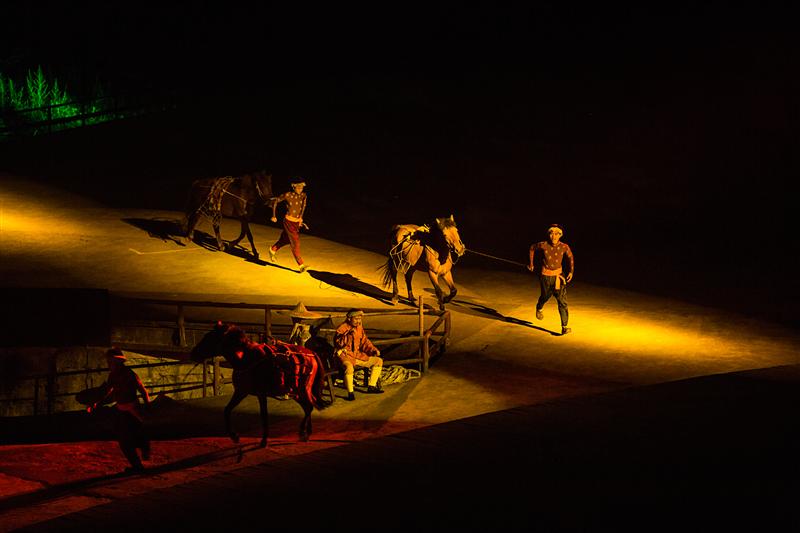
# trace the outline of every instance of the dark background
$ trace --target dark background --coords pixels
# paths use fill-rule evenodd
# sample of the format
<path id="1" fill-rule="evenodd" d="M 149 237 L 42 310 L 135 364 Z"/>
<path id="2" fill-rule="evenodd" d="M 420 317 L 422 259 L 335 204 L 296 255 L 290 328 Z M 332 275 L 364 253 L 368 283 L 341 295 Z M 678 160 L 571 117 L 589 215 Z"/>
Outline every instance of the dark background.
<path id="1" fill-rule="evenodd" d="M 781 4 L 686 3 L 606 4 L 588 7 L 546 1 L 520 7 L 295 5 L 276 8 L 224 6 L 202 2 L 158 6 L 12 2 L 4 7 L 0 71 L 13 76 L 40 64 L 78 95 L 100 81 L 113 93 L 158 91 L 178 103 L 171 112 L 37 138 L 13 140 L 0 145 L 0 169 L 51 182 L 115 206 L 181 209 L 191 180 L 264 168 L 273 172 L 277 193 L 288 186 L 288 176 L 301 174 L 309 180 L 311 234 L 383 252 L 388 228 L 395 223 L 421 223 L 453 213 L 468 248 L 524 263 L 530 243 L 541 239 L 549 222 L 560 222 L 576 255 L 578 280 L 665 295 L 798 325 L 794 204 L 797 191 L 799 126 L 797 48 L 790 10 Z M 467 255 L 462 265 L 513 270 L 513 265 Z"/>

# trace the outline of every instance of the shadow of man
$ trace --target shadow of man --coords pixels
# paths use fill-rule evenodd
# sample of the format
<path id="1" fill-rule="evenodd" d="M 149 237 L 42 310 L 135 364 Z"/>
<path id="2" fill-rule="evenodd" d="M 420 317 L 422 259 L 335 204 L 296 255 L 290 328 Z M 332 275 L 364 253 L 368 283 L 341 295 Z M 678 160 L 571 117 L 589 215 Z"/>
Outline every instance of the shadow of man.
<path id="1" fill-rule="evenodd" d="M 474 316 L 489 317 L 493 319 L 545 332 L 555 336 L 560 336 L 562 332 L 551 330 L 535 325 L 530 321 L 509 316 L 504 315 L 497 310 L 484 305 L 459 299 L 453 299 L 450 303 L 461 310 Z"/>

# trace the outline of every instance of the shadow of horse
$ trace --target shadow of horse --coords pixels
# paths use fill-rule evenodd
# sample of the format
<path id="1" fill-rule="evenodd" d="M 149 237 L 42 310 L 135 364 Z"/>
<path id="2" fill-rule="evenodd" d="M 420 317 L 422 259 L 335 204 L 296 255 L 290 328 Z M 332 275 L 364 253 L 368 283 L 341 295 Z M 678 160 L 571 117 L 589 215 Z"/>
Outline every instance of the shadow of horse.
<path id="1" fill-rule="evenodd" d="M 387 304 L 392 304 L 392 295 L 384 290 L 362 281 L 350 274 L 341 274 L 324 271 L 308 270 L 308 274 L 315 279 L 343 290 L 360 294 L 367 296 Z"/>
<path id="2" fill-rule="evenodd" d="M 147 232 L 148 236 L 160 239 L 165 242 L 171 241 L 181 246 L 185 246 L 181 238 L 183 235 L 183 231 L 180 220 L 154 218 L 152 219 L 134 218 L 123 218 L 122 221 L 130 225 Z"/>

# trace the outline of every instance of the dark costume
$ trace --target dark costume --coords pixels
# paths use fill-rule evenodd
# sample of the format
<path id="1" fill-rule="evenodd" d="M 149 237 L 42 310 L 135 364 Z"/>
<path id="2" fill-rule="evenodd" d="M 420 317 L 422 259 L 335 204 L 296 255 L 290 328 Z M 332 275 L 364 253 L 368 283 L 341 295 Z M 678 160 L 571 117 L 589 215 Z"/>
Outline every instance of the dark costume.
<path id="1" fill-rule="evenodd" d="M 103 387 L 105 391 L 104 399 L 97 404 L 101 404 L 110 399 L 116 403 L 114 407 L 114 431 L 121 450 L 124 455 L 131 465 L 133 470 L 143 470 L 142 459 L 148 460 L 150 453 L 150 441 L 146 433 L 140 411 L 136 392 L 141 392 L 149 404 L 149 396 L 142 382 L 133 370 L 125 366 L 120 359 L 124 359 L 120 352 L 117 362 L 110 364 L 110 370 L 108 378 Z M 142 458 L 137 454 L 137 449 L 141 450 Z"/>
<path id="2" fill-rule="evenodd" d="M 554 245 L 547 241 L 543 241 L 531 245 L 530 252 L 533 258 L 534 270 L 539 276 L 540 281 L 541 293 L 536 305 L 537 317 L 538 317 L 545 303 L 554 295 L 558 303 L 558 307 L 562 328 L 567 328 L 569 318 L 566 285 L 566 281 L 563 275 L 563 257 L 568 256 L 568 273 L 574 273 L 574 257 L 570 248 L 566 243 L 560 242 Z"/>

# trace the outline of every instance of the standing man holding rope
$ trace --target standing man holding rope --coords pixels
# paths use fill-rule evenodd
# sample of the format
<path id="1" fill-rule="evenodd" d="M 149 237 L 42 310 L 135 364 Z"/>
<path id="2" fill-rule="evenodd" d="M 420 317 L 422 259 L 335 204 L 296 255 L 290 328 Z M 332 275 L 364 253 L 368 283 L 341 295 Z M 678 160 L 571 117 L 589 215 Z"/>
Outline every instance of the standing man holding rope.
<path id="1" fill-rule="evenodd" d="M 530 246 L 528 270 L 539 274 L 541 293 L 536 306 L 536 319 L 543 320 L 542 308 L 552 295 L 556 297 L 562 328 L 562 336 L 573 331 L 568 326 L 569 316 L 566 286 L 573 278 L 574 270 L 574 259 L 571 249 L 566 243 L 560 242 L 564 229 L 558 224 L 551 224 L 548 230 L 548 240 L 539 242 Z M 569 265 L 566 277 L 563 276 L 563 259 L 565 254 L 567 256 Z"/>
<path id="2" fill-rule="evenodd" d="M 296 177 L 290 182 L 293 190 L 280 195 L 273 204 L 271 221 L 276 224 L 277 220 L 276 214 L 277 206 L 280 202 L 286 202 L 287 210 L 283 222 L 283 230 L 278 240 L 269 250 L 270 262 L 277 263 L 277 251 L 286 244 L 290 244 L 291 250 L 298 265 L 300 274 L 308 269 L 300 254 L 300 227 L 308 227 L 302 222 L 307 203 L 307 196 L 303 189 L 306 185 L 304 178 Z"/>

